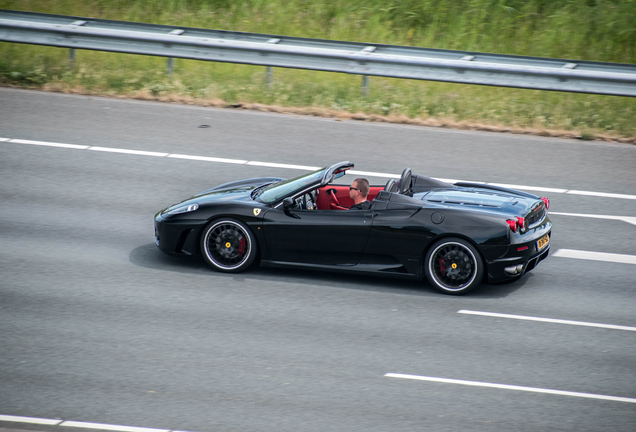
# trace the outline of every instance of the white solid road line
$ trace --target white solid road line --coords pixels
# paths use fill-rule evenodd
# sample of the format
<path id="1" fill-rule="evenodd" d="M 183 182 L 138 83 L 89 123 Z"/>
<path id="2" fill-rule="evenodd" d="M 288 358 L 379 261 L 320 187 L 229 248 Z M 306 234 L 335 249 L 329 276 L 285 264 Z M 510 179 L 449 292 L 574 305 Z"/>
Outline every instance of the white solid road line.
<path id="1" fill-rule="evenodd" d="M 73 421 L 66 421 L 59 419 L 50 419 L 19 416 L 7 415 L 0 415 L 0 421 L 18 423 L 26 423 L 42 425 L 47 425 L 71 427 L 92 429 L 125 432 L 182 432 L 175 430 L 139 427 L 119 425 L 85 422 Z"/>
<path id="2" fill-rule="evenodd" d="M 568 213 L 554 212 L 550 212 L 550 215 L 555 215 L 576 217 L 593 218 L 600 219 L 613 220 L 617 220 L 636 225 L 636 217 L 628 216 L 599 215 L 591 214 L 582 214 Z"/>
<path id="3" fill-rule="evenodd" d="M 512 189 L 527 190 L 531 190 L 543 192 L 556 193 L 566 193 L 568 189 L 562 189 L 542 187 L 527 186 L 519 185 L 506 184 L 496 183 L 489 183 L 490 185 Z"/>
<path id="4" fill-rule="evenodd" d="M 60 143 L 47 142 L 26 140 L 16 139 L 9 139 L 8 142 L 22 144 L 42 146 L 63 148 L 84 150 L 89 148 L 89 146 L 72 144 Z"/>
<path id="5" fill-rule="evenodd" d="M 252 161 L 201 156 L 173 154 L 136 150 L 69 144 L 6 138 L 0 138 L 0 142 L 36 145 L 42 146 L 86 150 L 131 154 L 136 155 L 174 158 L 222 163 L 241 164 L 257 166 L 273 167 L 305 170 L 312 171 L 320 168 L 307 166 L 266 162 Z M 465 181 L 471 183 L 486 184 L 514 189 L 527 190 L 531 190 L 543 192 L 581 195 L 599 197 L 636 200 L 636 195 L 620 194 L 600 192 L 571 190 L 533 186 L 529 186 L 494 183 L 487 183 L 476 181 Z M 350 174 L 386 178 L 399 178 L 401 175 L 386 173 L 360 171 L 352 170 Z M 438 180 L 450 183 L 456 183 L 461 181 L 459 180 L 445 179 L 437 178 Z"/>
<path id="6" fill-rule="evenodd" d="M 241 164 L 245 164 L 249 161 L 244 160 L 228 159 L 212 157 L 194 156 L 189 155 L 173 154 L 167 154 L 169 155 L 166 157 L 173 158 L 191 160 L 201 161 L 222 163 Z"/>
<path id="7" fill-rule="evenodd" d="M 22 423 L 27 423 L 45 425 L 58 425 L 64 420 L 58 419 L 53 419 L 39 418 L 19 416 L 7 415 L 0 415 L 0 421 Z"/>
<path id="8" fill-rule="evenodd" d="M 559 249 L 551 255 L 554 257 L 558 257 L 606 262 L 630 264 L 636 264 L 636 256 L 632 255 L 598 252 L 564 249 Z"/>
<path id="9" fill-rule="evenodd" d="M 372 172 L 353 170 L 351 170 L 347 172 L 352 175 L 361 176 L 375 177 L 390 178 L 398 179 L 402 176 L 398 174 Z"/>
<path id="10" fill-rule="evenodd" d="M 632 398 L 612 396 L 587 393 L 575 392 L 540 388 L 512 385 L 473 381 L 423 376 L 403 374 L 393 373 L 386 373 L 384 377 L 398 378 L 425 381 L 451 384 L 502 389 L 507 390 L 512 390 L 541 393 L 577 397 L 632 403 L 636 403 L 636 399 Z"/>
<path id="11" fill-rule="evenodd" d="M 94 429 L 115 431 L 126 432 L 170 432 L 170 429 L 159 429 L 139 427 L 105 424 L 85 422 L 69 421 L 65 421 L 60 424 L 60 426 Z"/>
<path id="12" fill-rule="evenodd" d="M 134 150 L 114 148 L 98 147 L 93 146 L 88 148 L 88 150 L 106 152 L 129 154 L 147 156 L 164 157 L 168 155 L 168 153 L 153 152 L 147 151 Z"/>
<path id="13" fill-rule="evenodd" d="M 250 161 L 245 163 L 247 164 L 245 165 L 258 166 L 278 168 L 295 169 L 311 171 L 315 171 L 321 169 L 322 167 L 305 166 L 299 165 L 295 165 L 275 163 L 265 162 L 254 161 Z"/>
<path id="14" fill-rule="evenodd" d="M 585 191 L 570 190 L 565 193 L 570 194 L 590 196 L 601 197 L 611 198 L 630 199 L 636 199 L 636 195 L 630 195 L 610 193 L 595 192 Z"/>
<path id="15" fill-rule="evenodd" d="M 497 313 L 466 310 L 459 310 L 457 313 L 463 314 L 512 319 L 542 322 L 571 325 L 592 327 L 630 331 L 636 331 L 636 327 L 624 326 L 608 324 L 595 323 L 558 319 L 546 318 L 527 316 L 508 314 Z"/>

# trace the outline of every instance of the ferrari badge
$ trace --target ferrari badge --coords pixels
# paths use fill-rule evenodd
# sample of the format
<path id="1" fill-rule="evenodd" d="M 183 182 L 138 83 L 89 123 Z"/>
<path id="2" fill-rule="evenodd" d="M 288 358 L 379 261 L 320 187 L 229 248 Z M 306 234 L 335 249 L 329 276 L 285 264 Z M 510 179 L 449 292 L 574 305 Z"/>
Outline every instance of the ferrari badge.
<path id="1" fill-rule="evenodd" d="M 253 212 L 255 216 L 258 216 L 260 214 L 261 210 L 260 208 L 257 208 L 253 209 Z"/>

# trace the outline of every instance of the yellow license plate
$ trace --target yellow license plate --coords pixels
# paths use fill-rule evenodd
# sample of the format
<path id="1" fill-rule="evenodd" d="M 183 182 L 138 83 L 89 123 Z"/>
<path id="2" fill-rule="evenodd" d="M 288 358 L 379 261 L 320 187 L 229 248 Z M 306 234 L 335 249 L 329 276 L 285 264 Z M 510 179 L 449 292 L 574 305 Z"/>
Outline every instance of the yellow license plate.
<path id="1" fill-rule="evenodd" d="M 549 243 L 550 238 L 549 235 L 545 235 L 537 241 L 537 250 L 541 250 L 546 247 Z"/>

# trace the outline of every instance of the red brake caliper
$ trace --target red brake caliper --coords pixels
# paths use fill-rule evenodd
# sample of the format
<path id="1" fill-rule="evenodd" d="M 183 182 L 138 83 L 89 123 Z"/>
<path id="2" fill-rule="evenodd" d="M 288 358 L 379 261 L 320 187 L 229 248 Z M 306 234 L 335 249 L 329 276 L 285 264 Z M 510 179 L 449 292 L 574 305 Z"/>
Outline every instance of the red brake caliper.
<path id="1" fill-rule="evenodd" d="M 240 241 L 239 242 L 239 246 L 238 250 L 239 256 L 242 256 L 244 254 L 246 247 L 246 241 L 244 237 L 241 237 Z"/>
<path id="2" fill-rule="evenodd" d="M 444 259 L 440 259 L 439 262 L 440 271 L 444 276 L 445 274 L 446 269 L 445 265 L 445 261 Z"/>

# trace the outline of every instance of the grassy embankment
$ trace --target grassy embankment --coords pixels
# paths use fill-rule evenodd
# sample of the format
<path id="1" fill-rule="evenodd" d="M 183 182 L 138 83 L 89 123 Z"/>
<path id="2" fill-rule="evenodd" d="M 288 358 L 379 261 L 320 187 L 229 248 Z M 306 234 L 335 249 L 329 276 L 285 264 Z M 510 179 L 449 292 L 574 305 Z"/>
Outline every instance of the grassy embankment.
<path id="1" fill-rule="evenodd" d="M 74 69 L 68 70 L 68 49 L 0 43 L 0 84 L 40 88 L 45 90 L 132 97 L 217 106 L 239 105 L 249 108 L 368 120 L 491 130 L 504 130 L 545 135 L 619 140 L 636 144 L 636 98 L 576 94 L 380 78 L 371 77 L 368 97 L 361 95 L 361 77 L 350 75 L 275 68 L 272 85 L 265 85 L 265 67 L 193 61 L 176 59 L 172 76 L 166 76 L 166 60 L 162 58 L 84 51 L 78 51 Z M 279 0 L 38 0 L 0 0 L 0 8 L 108 19 L 318 38 L 533 56 L 626 63 L 636 63 L 636 0 L 345 0 L 341 1 Z"/>

